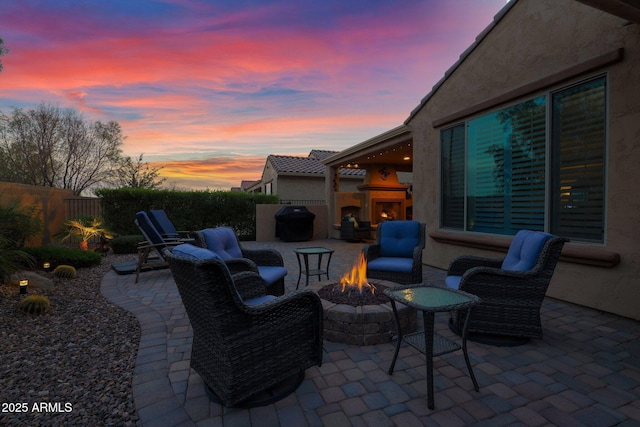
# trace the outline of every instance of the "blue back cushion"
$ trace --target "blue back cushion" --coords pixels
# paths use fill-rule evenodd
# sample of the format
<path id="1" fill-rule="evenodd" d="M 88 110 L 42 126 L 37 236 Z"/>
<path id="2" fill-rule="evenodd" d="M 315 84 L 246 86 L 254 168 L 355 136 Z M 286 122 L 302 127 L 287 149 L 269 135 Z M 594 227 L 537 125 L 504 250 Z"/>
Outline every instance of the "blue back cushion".
<path id="1" fill-rule="evenodd" d="M 201 248 L 190 244 L 182 244 L 173 248 L 172 253 L 174 255 L 190 259 L 199 260 L 213 259 L 217 259 L 223 261 L 221 257 L 214 252 L 205 248 Z"/>
<path id="2" fill-rule="evenodd" d="M 151 243 L 156 244 L 164 243 L 164 239 L 153 225 L 147 215 L 145 211 L 140 211 L 136 213 L 136 220 L 139 227 L 145 236 Z"/>
<path id="3" fill-rule="evenodd" d="M 533 268 L 546 241 L 553 237 L 553 235 L 542 232 L 527 230 L 521 230 L 515 236 L 510 246 L 507 254 L 502 264 L 502 270 L 519 271 L 527 271 Z"/>
<path id="4" fill-rule="evenodd" d="M 173 224 L 169 219 L 164 210 L 148 210 L 148 216 L 152 223 L 160 233 L 169 236 L 178 236 L 178 233 Z"/>
<path id="5" fill-rule="evenodd" d="M 212 228 L 201 230 L 205 240 L 207 248 L 217 254 L 224 260 L 243 258 L 242 253 L 237 241 L 236 235 L 232 229 L 225 227 L 219 227 L 217 228 Z"/>
<path id="6" fill-rule="evenodd" d="M 420 239 L 420 223 L 416 221 L 387 221 L 379 224 L 380 229 L 380 256 L 387 257 L 413 257 L 413 251 L 415 247 L 419 245 Z"/>

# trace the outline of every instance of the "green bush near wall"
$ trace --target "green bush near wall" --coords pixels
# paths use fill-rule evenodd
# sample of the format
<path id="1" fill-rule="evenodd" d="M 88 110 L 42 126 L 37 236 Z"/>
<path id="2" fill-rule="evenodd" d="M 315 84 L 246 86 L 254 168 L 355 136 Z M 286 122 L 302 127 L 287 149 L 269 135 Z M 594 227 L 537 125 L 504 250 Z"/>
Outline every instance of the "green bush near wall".
<path id="1" fill-rule="evenodd" d="M 141 235 L 127 235 L 115 237 L 110 241 L 110 245 L 112 250 L 114 254 L 133 254 L 137 253 L 137 248 L 139 243 L 145 241 L 144 236 L 140 234 Z"/>
<path id="2" fill-rule="evenodd" d="M 136 212 L 154 209 L 164 209 L 176 228 L 180 231 L 193 231 L 213 227 L 226 226 L 233 229 L 241 240 L 255 240 L 256 232 L 256 204 L 275 204 L 279 202 L 278 196 L 251 193 L 219 191 L 187 191 L 136 189 L 123 188 L 121 189 L 101 189 L 96 192 L 101 201 L 102 217 L 108 228 L 120 236 L 141 234 L 134 222 Z"/>
<path id="3" fill-rule="evenodd" d="M 23 249 L 36 260 L 36 266 L 42 266 L 43 262 L 49 262 L 52 269 L 60 265 L 70 265 L 76 268 L 89 268 L 100 265 L 102 261 L 102 254 L 92 251 L 88 251 L 60 246 L 52 245 L 47 245 L 39 247 L 28 247 Z"/>

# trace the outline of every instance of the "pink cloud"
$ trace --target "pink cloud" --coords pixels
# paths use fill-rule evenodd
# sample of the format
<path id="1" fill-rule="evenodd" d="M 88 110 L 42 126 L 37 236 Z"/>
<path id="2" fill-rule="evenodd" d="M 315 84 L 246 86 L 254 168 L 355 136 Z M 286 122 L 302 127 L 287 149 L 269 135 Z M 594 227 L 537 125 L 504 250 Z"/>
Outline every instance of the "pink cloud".
<path id="1" fill-rule="evenodd" d="M 94 120 L 117 120 L 127 137 L 123 148 L 126 155 L 136 156 L 140 153 L 155 157 L 198 158 L 218 155 L 231 166 L 227 168 L 206 161 L 166 166 L 172 178 L 195 180 L 198 174 L 229 186 L 230 180 L 258 179 L 267 154 L 307 153 L 311 149 L 343 149 L 399 125 L 505 3 L 501 0 L 430 1 L 372 2 L 358 11 L 359 2 L 312 2 L 304 8 L 293 2 L 270 2 L 234 10 L 235 3 L 182 0 L 158 1 L 142 15 L 144 2 L 81 2 L 72 10 L 57 2 L 31 3 L 27 0 L 14 3 L 0 11 L 1 34 L 11 54 L 0 58 L 5 67 L 0 76 L 0 111 L 12 105 L 36 105 L 43 101 L 75 108 Z M 251 155 L 251 170 L 242 169 L 232 156 Z"/>

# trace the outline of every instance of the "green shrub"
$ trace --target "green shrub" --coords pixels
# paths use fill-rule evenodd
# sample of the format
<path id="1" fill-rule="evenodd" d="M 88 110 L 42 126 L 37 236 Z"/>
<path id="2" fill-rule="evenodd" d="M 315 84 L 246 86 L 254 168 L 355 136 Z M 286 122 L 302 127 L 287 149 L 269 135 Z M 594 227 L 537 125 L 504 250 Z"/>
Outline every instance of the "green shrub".
<path id="1" fill-rule="evenodd" d="M 75 268 L 73 266 L 67 265 L 60 265 L 54 269 L 53 273 L 55 277 L 66 279 L 71 279 L 75 278 L 77 273 Z"/>
<path id="2" fill-rule="evenodd" d="M 25 251 L 16 248 L 15 244 L 0 234 L 0 283 L 7 283 L 10 279 L 12 274 L 23 269 L 25 267 L 31 267 L 33 264 L 33 258 Z"/>
<path id="3" fill-rule="evenodd" d="M 113 238 L 110 242 L 110 245 L 112 249 L 114 254 L 132 254 L 137 253 L 137 249 L 138 243 L 145 240 L 143 235 L 127 235 Z"/>
<path id="4" fill-rule="evenodd" d="M 88 268 L 97 266 L 102 263 L 102 254 L 95 252 L 72 248 L 68 248 L 63 246 L 46 245 L 36 248 L 24 248 L 25 252 L 29 253 L 36 261 L 36 265 L 42 265 L 43 262 L 50 262 L 52 267 L 60 265 L 71 265 L 77 268 Z"/>
<path id="5" fill-rule="evenodd" d="M 18 201 L 9 201 L 0 205 L 0 234 L 15 245 L 18 248 L 22 248 L 26 242 L 40 234 L 43 228 L 43 225 L 39 215 L 39 210 L 34 206 L 22 206 Z"/>
<path id="6" fill-rule="evenodd" d="M 19 310 L 27 314 L 42 314 L 46 312 L 50 309 L 50 303 L 48 299 L 44 296 L 38 295 L 32 295 L 27 297 L 20 301 L 18 305 Z"/>
<path id="7" fill-rule="evenodd" d="M 279 200 L 278 196 L 252 193 L 225 191 L 193 191 L 159 190 L 132 188 L 121 188 L 117 189 L 100 189 L 95 192 L 100 197 L 101 214 L 110 229 L 120 235 L 131 235 L 140 233 L 134 222 L 136 212 L 154 209 L 164 209 L 176 228 L 185 231 L 193 231 L 211 227 L 228 226 L 235 230 L 241 240 L 255 240 L 256 204 L 276 204 Z"/>

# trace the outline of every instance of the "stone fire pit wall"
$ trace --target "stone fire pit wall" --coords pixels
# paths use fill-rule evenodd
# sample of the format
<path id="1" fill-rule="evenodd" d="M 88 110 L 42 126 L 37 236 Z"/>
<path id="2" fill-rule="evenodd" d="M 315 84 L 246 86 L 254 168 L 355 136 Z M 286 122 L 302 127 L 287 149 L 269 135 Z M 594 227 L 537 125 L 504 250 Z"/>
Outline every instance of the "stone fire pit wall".
<path id="1" fill-rule="evenodd" d="M 324 339 L 330 341 L 353 345 L 371 345 L 391 342 L 393 337 L 397 334 L 393 311 L 390 303 L 375 305 L 367 305 L 354 307 L 346 304 L 336 304 L 321 298 L 324 311 Z M 413 309 L 397 303 L 403 334 L 417 331 L 417 312 Z M 334 282 L 327 281 L 309 285 L 308 289 L 317 292 L 324 286 Z M 398 286 L 394 283 L 383 281 L 375 281 L 388 287 Z"/>

